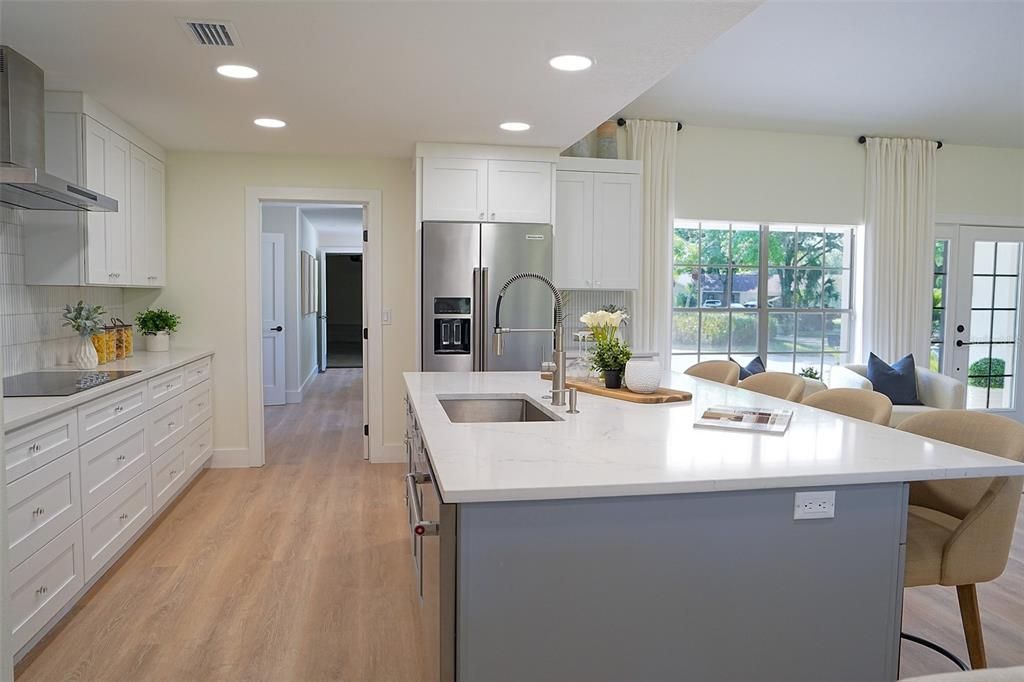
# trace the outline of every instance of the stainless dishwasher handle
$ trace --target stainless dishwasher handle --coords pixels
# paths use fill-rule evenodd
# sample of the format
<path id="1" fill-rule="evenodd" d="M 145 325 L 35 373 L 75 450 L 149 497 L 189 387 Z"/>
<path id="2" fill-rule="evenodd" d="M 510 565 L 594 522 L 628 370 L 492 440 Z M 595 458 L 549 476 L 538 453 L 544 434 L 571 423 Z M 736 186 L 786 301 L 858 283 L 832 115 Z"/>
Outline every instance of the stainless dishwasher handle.
<path id="1" fill-rule="evenodd" d="M 436 522 L 422 520 L 422 511 L 416 487 L 419 483 L 430 482 L 430 478 L 429 474 L 416 473 L 410 473 L 405 475 L 407 487 L 407 494 L 411 511 L 413 517 L 411 525 L 413 532 L 419 536 L 429 536 L 438 535 L 440 525 Z"/>

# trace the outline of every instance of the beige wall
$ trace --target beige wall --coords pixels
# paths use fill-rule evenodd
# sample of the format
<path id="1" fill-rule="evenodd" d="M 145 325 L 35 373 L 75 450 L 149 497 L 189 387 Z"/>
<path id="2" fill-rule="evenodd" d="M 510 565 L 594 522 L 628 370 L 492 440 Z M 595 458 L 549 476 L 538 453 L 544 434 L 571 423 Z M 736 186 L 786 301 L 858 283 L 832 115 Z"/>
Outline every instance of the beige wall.
<path id="1" fill-rule="evenodd" d="M 855 138 L 688 126 L 678 134 L 676 212 L 679 217 L 714 219 L 862 224 L 863 219 L 865 151 Z M 936 215 L 964 215 L 1024 218 L 1024 149 L 1012 149 L 946 145 L 937 152 Z"/>
<path id="2" fill-rule="evenodd" d="M 246 186 L 330 187 L 348 189 L 380 189 L 383 198 L 382 307 L 392 309 L 392 325 L 382 327 L 384 381 L 384 444 L 400 445 L 404 428 L 401 372 L 414 367 L 414 171 L 410 160 L 362 160 L 333 157 L 171 152 L 167 162 L 167 214 L 168 286 L 159 293 L 131 291 L 126 296 L 126 307 L 133 311 L 155 301 L 183 316 L 183 326 L 173 342 L 193 346 L 212 346 L 215 350 L 215 445 L 218 449 L 247 447 L 245 382 L 244 231 Z"/>

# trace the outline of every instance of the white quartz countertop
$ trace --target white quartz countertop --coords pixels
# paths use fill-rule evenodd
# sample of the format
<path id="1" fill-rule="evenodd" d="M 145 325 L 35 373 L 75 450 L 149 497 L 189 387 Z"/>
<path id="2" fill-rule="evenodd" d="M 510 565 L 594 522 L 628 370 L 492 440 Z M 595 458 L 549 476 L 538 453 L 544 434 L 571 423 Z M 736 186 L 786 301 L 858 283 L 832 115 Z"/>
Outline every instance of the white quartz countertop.
<path id="1" fill-rule="evenodd" d="M 694 393 L 693 402 L 657 405 L 643 405 L 580 393 L 578 415 L 565 414 L 566 407 L 550 408 L 565 421 L 517 423 L 451 423 L 436 396 L 478 394 L 524 394 L 537 399 L 550 387 L 537 373 L 405 373 L 405 382 L 444 502 L 455 503 L 576 498 L 860 484 L 1024 474 L 1024 464 L 739 389 L 682 375 L 674 377 L 672 386 Z M 694 420 L 707 408 L 715 405 L 781 407 L 795 411 L 789 429 L 782 435 L 694 428 Z"/>
<path id="2" fill-rule="evenodd" d="M 213 354 L 212 349 L 182 348 L 175 347 L 166 352 L 155 352 L 135 351 L 133 357 L 105 364 L 97 368 L 97 371 L 130 370 L 141 370 L 137 373 L 73 395 L 60 397 L 27 397 L 3 399 L 3 431 L 9 431 L 53 415 L 142 381 L 146 381 L 156 375 L 182 366 Z M 75 370 L 73 366 L 50 367 L 45 370 Z"/>

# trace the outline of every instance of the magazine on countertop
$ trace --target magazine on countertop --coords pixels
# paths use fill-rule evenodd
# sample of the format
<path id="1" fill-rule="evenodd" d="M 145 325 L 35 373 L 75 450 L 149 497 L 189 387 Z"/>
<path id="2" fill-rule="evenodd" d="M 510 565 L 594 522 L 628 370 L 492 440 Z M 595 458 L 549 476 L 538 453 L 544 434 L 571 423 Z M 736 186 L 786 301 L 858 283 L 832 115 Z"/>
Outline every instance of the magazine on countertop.
<path id="1" fill-rule="evenodd" d="M 788 427 L 792 416 L 792 410 L 761 408 L 748 408 L 721 406 L 714 406 L 707 409 L 694 424 L 695 427 L 730 429 L 783 434 Z"/>

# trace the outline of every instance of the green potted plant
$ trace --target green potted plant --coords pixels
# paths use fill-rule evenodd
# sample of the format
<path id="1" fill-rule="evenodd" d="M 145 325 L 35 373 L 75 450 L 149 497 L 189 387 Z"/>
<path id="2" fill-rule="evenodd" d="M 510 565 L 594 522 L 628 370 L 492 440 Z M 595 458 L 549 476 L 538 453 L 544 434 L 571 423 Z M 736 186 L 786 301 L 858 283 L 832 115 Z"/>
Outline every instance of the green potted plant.
<path id="1" fill-rule="evenodd" d="M 592 365 L 594 369 L 601 372 L 604 378 L 605 387 L 613 389 L 621 388 L 622 372 L 633 354 L 627 344 L 612 336 L 597 341 L 592 358 Z"/>
<path id="2" fill-rule="evenodd" d="M 147 309 L 138 313 L 135 320 L 139 330 L 144 335 L 146 350 L 150 352 L 163 352 L 169 350 L 170 333 L 177 331 L 180 321 L 180 316 L 158 307 L 157 309 Z"/>
<path id="3" fill-rule="evenodd" d="M 98 355 L 92 341 L 92 336 L 103 329 L 101 317 L 105 312 L 102 306 L 93 306 L 85 304 L 80 300 L 75 306 L 65 305 L 62 326 L 69 327 L 79 334 L 79 344 L 72 357 L 75 367 L 82 370 L 95 369 L 98 365 Z"/>

